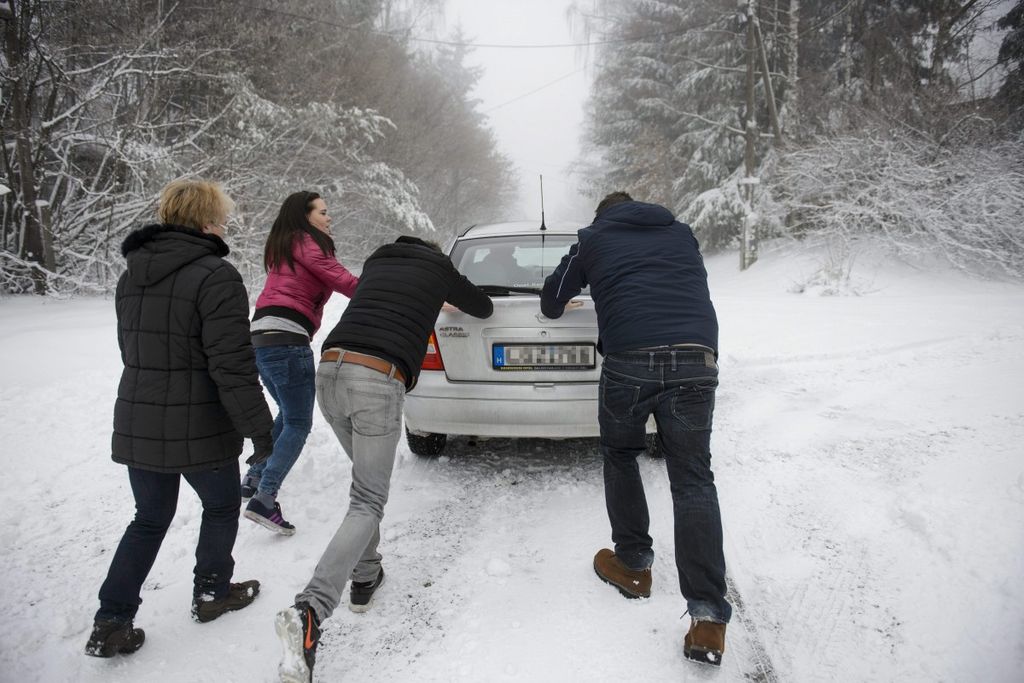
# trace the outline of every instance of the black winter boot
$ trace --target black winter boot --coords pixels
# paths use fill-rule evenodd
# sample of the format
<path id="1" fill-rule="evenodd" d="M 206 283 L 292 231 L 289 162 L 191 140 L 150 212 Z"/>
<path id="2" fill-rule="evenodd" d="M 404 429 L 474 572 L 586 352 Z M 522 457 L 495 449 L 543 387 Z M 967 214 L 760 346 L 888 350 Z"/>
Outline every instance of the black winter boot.
<path id="1" fill-rule="evenodd" d="M 260 587 L 259 581 L 250 580 L 239 583 L 232 583 L 226 596 L 219 599 L 208 593 L 201 593 L 193 598 L 192 609 L 192 618 L 202 624 L 214 620 L 226 612 L 240 610 L 252 603 L 259 593 Z"/>
<path id="2" fill-rule="evenodd" d="M 96 620 L 93 629 L 85 648 L 85 653 L 91 656 L 108 658 L 118 654 L 130 654 L 142 647 L 145 639 L 145 634 L 143 630 L 134 628 L 132 620 L 124 621 Z"/>

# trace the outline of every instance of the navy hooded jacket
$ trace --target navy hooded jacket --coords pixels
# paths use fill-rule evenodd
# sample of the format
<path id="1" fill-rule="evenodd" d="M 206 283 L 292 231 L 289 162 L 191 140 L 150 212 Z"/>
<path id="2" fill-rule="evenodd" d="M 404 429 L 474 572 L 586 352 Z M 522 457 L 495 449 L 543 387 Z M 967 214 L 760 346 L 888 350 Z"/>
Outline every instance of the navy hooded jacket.
<path id="1" fill-rule="evenodd" d="M 600 214 L 592 225 L 578 231 L 578 241 L 545 282 L 541 299 L 541 313 L 552 319 L 560 317 L 567 302 L 588 285 L 595 304 L 599 327 L 598 351 L 605 354 L 663 345 L 692 343 L 718 350 L 718 323 L 707 285 L 707 275 L 697 240 L 688 226 L 677 221 L 669 210 L 657 205 L 631 201 L 613 205 Z"/>

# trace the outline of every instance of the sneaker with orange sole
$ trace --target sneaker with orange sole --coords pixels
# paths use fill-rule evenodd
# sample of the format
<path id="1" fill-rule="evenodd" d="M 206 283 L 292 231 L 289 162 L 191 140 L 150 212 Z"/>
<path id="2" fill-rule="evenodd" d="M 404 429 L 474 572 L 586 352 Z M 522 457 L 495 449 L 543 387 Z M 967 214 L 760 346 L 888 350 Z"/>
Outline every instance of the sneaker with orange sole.
<path id="1" fill-rule="evenodd" d="M 281 683 L 311 683 L 320 633 L 318 618 L 308 603 L 300 602 L 293 606 L 279 612 L 275 621 L 275 629 L 283 647 L 283 654 L 279 666 L 279 675 Z"/>

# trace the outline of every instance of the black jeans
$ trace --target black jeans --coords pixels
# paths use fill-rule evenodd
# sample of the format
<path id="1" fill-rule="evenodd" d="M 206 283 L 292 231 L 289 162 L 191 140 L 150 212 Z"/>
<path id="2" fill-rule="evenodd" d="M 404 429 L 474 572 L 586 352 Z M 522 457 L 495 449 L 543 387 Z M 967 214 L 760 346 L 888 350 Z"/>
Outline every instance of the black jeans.
<path id="1" fill-rule="evenodd" d="M 732 608 L 726 600 L 725 566 L 720 510 L 711 465 L 710 441 L 718 370 L 702 351 L 662 350 L 617 352 L 604 357 L 600 386 L 599 410 L 606 502 L 616 554 L 631 569 L 645 569 L 652 565 L 654 554 L 649 529 L 649 512 L 637 459 L 645 450 L 645 425 L 652 412 L 656 421 L 661 451 L 664 456 L 673 501 L 675 556 L 681 590 L 691 617 L 728 623 Z"/>
<path id="2" fill-rule="evenodd" d="M 136 506 L 136 515 L 125 531 L 112 560 L 107 577 L 99 590 L 100 608 L 94 618 L 121 621 L 134 618 L 141 601 L 141 587 L 151 569 L 176 510 L 180 480 L 183 476 L 200 498 L 203 508 L 202 519 L 196 553 L 194 596 L 203 593 L 212 594 L 217 598 L 227 595 L 234 565 L 232 550 L 237 535 L 240 506 L 239 467 L 236 463 L 218 469 L 180 474 L 156 472 L 129 467 L 128 472 Z"/>

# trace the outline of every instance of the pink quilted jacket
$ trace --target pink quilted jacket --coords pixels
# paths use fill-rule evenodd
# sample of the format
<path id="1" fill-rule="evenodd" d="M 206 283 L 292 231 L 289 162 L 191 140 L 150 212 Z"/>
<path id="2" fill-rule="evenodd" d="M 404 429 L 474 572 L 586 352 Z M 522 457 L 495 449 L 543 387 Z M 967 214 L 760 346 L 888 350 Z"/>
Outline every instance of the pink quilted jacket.
<path id="1" fill-rule="evenodd" d="M 285 263 L 279 265 L 269 272 L 263 289 L 256 302 L 256 310 L 268 307 L 286 307 L 299 313 L 311 322 L 315 332 L 321 325 L 324 307 L 332 292 L 340 292 L 351 299 L 359 279 L 352 274 L 333 256 L 324 254 L 311 236 L 304 234 L 293 245 L 294 270 Z"/>

